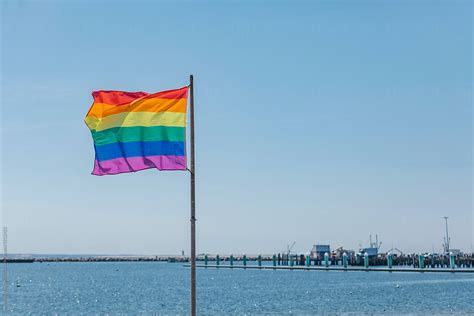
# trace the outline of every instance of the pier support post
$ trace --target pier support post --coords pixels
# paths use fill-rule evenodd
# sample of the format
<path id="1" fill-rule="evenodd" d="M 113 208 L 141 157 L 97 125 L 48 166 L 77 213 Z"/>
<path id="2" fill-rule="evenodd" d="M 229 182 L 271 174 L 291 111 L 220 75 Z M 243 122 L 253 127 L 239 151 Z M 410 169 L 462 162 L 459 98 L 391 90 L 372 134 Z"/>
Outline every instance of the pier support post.
<path id="1" fill-rule="evenodd" d="M 455 255 L 451 252 L 449 257 L 450 259 L 450 267 L 451 269 L 455 269 Z"/>
<path id="2" fill-rule="evenodd" d="M 243 266 L 246 267 L 247 265 L 247 257 L 245 253 L 243 256 Z"/>
<path id="3" fill-rule="evenodd" d="M 306 266 L 309 267 L 311 263 L 310 255 L 308 253 L 306 256 Z"/>
<path id="4" fill-rule="evenodd" d="M 260 255 L 259 254 L 257 259 L 258 263 L 258 266 L 261 267 L 262 263 L 262 256 Z"/>
<path id="5" fill-rule="evenodd" d="M 216 266 L 219 267 L 220 261 L 220 256 L 218 255 L 217 254 L 215 258 L 216 262 Z"/>
<path id="6" fill-rule="evenodd" d="M 364 255 L 364 267 L 367 268 L 369 267 L 369 256 L 367 252 L 365 252 Z"/>
<path id="7" fill-rule="evenodd" d="M 420 269 L 424 269 L 424 256 L 421 254 L 420 253 L 418 257 L 419 261 L 419 267 Z"/>
<path id="8" fill-rule="evenodd" d="M 392 269 L 393 261 L 393 255 L 390 253 L 388 253 L 387 256 L 387 265 L 389 269 Z"/>
<path id="9" fill-rule="evenodd" d="M 324 263 L 326 268 L 329 267 L 329 254 L 326 252 L 324 255 Z"/>
<path id="10" fill-rule="evenodd" d="M 204 261 L 206 268 L 208 265 L 208 257 L 207 253 L 204 257 Z"/>
<path id="11" fill-rule="evenodd" d="M 294 266 L 293 257 L 293 255 L 289 255 L 289 259 L 288 257 L 289 261 L 289 264 L 292 268 Z"/>
<path id="12" fill-rule="evenodd" d="M 273 267 L 276 267 L 277 262 L 277 258 L 275 254 L 274 253 L 272 259 L 273 263 Z"/>
<path id="13" fill-rule="evenodd" d="M 230 263 L 230 266 L 233 267 L 234 258 L 232 254 L 231 254 L 229 259 Z"/>
<path id="14" fill-rule="evenodd" d="M 347 253 L 344 252 L 342 256 L 342 260 L 343 266 L 346 270 L 348 266 L 348 258 Z"/>

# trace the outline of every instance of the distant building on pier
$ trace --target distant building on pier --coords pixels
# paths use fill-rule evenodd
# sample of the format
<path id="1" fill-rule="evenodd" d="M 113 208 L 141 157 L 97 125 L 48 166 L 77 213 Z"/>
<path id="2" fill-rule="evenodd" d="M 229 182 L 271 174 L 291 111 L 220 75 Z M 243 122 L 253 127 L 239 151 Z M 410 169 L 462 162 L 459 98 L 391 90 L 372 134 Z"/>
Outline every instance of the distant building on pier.
<path id="1" fill-rule="evenodd" d="M 310 253 L 311 257 L 320 259 L 324 258 L 324 254 L 326 253 L 330 254 L 330 245 L 313 245 L 313 247 Z"/>
<path id="2" fill-rule="evenodd" d="M 347 258 L 351 258 L 355 257 L 355 251 L 353 250 L 344 249 L 343 247 L 340 247 L 333 251 L 333 256 L 339 259 L 342 258 L 344 253 L 349 257 Z"/>
<path id="3" fill-rule="evenodd" d="M 367 247 L 369 248 L 364 248 L 360 249 L 360 251 L 361 255 L 365 255 L 365 253 L 367 253 L 369 257 L 377 257 L 378 255 L 378 248 L 374 247 Z"/>
<path id="4" fill-rule="evenodd" d="M 462 251 L 459 249 L 450 249 L 450 253 L 452 253 L 456 256 L 463 255 Z"/>

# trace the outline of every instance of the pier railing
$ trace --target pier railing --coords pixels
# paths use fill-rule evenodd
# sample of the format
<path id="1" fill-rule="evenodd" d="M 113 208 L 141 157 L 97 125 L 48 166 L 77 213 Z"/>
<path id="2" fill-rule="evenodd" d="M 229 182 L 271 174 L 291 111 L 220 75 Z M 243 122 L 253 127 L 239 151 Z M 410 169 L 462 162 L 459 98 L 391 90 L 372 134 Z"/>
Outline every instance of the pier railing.
<path id="1" fill-rule="evenodd" d="M 474 255 L 455 256 L 454 254 L 446 255 L 434 255 L 414 254 L 399 256 L 388 254 L 384 256 L 374 257 L 369 257 L 368 254 L 352 256 L 345 254 L 341 256 L 331 256 L 327 253 L 322 256 L 313 257 L 309 255 L 297 254 L 280 254 L 270 255 L 210 255 L 206 254 L 198 257 L 198 261 L 205 264 L 200 264 L 200 267 L 245 268 L 296 268 L 315 268 L 320 269 L 343 270 L 366 269 L 371 270 L 375 269 L 393 271 L 402 271 L 414 270 L 422 272 L 435 270 L 440 271 L 445 271 L 474 272 Z"/>

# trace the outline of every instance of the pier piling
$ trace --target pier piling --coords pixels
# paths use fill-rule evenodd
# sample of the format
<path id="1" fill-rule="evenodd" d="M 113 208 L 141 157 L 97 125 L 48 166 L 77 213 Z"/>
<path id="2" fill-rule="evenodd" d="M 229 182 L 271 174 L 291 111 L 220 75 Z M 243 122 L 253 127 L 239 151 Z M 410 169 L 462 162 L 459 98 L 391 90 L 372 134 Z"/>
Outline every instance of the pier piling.
<path id="1" fill-rule="evenodd" d="M 329 267 L 329 254 L 326 252 L 324 255 L 324 263 L 326 268 Z"/>
<path id="2" fill-rule="evenodd" d="M 450 261 L 449 259 L 450 263 L 450 267 L 451 269 L 455 269 L 455 255 L 451 252 L 449 257 Z"/>
<path id="3" fill-rule="evenodd" d="M 424 255 L 420 254 L 419 255 L 418 257 L 419 261 L 419 267 L 420 269 L 424 269 Z"/>

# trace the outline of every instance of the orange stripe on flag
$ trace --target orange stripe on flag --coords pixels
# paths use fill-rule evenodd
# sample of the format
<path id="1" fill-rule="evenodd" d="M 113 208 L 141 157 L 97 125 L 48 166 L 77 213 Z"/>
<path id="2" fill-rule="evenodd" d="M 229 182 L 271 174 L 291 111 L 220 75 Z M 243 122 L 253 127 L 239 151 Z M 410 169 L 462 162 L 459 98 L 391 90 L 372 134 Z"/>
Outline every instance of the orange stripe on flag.
<path id="1" fill-rule="evenodd" d="M 118 106 L 104 103 L 94 103 L 86 117 L 93 117 L 102 118 L 107 116 L 124 112 L 173 112 L 186 113 L 187 99 L 172 99 L 150 98 L 147 97 L 139 99 L 131 103 Z"/>

